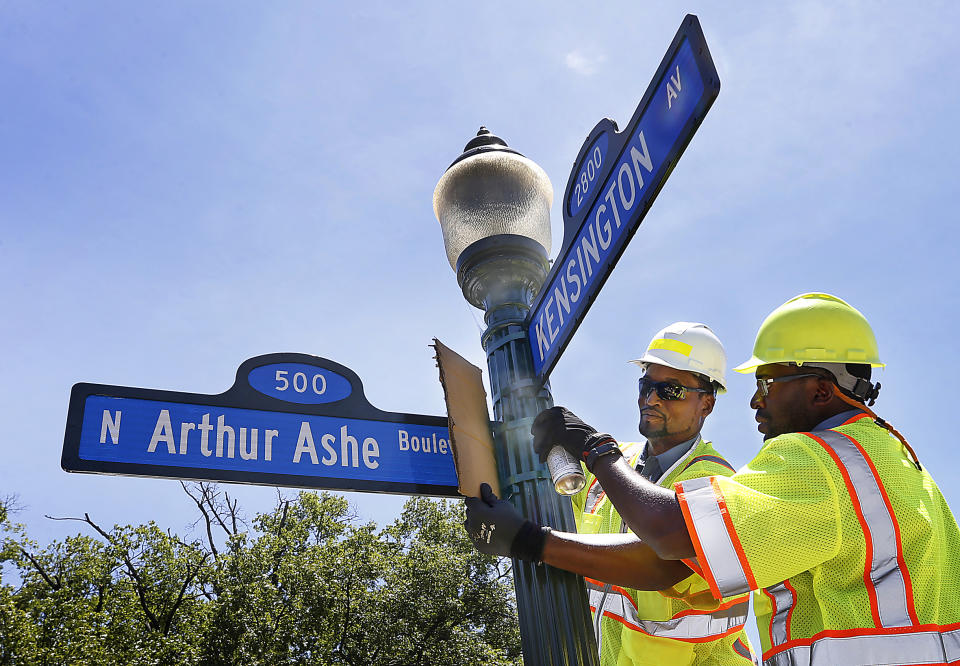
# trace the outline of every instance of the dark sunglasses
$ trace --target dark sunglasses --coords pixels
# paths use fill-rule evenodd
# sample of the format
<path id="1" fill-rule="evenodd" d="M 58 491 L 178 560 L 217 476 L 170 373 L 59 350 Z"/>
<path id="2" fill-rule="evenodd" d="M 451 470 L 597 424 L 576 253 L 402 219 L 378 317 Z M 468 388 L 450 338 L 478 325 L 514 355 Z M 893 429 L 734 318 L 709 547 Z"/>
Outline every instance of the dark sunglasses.
<path id="1" fill-rule="evenodd" d="M 673 382 L 665 381 L 657 382 L 642 376 L 639 380 L 639 392 L 641 397 L 646 399 L 654 389 L 660 399 L 668 401 L 679 401 L 685 399 L 687 392 L 706 393 L 712 393 L 712 391 L 699 388 L 689 387 L 683 386 Z"/>

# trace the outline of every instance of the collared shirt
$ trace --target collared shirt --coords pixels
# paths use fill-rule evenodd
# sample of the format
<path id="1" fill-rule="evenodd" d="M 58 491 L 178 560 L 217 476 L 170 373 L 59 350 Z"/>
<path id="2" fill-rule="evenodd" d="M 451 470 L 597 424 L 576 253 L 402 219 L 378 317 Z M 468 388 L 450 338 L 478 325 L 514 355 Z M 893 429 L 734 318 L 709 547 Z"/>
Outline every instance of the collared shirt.
<path id="1" fill-rule="evenodd" d="M 848 410 L 828 418 L 816 426 L 812 431 L 819 431 L 831 429 L 845 423 L 858 414 L 863 410 L 853 409 Z"/>
<path id="2" fill-rule="evenodd" d="M 649 441 L 645 444 L 643 452 L 637 464 L 637 468 L 644 477 L 654 483 L 658 482 L 665 471 L 669 469 L 695 446 L 700 439 L 699 433 L 692 438 L 673 447 L 658 455 L 650 455 L 650 446 Z"/>

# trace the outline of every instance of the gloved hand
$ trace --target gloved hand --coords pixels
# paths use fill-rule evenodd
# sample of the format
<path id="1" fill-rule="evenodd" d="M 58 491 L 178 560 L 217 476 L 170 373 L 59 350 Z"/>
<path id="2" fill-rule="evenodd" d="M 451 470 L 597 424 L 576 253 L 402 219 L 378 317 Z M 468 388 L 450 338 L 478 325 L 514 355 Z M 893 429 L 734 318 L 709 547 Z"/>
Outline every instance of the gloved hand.
<path id="1" fill-rule="evenodd" d="M 566 408 L 555 406 L 541 412 L 536 418 L 531 428 L 531 432 L 534 438 L 534 449 L 542 463 L 546 462 L 550 449 L 557 445 L 561 446 L 579 460 L 583 461 L 585 451 L 613 438 L 605 433 L 599 433 Z"/>
<path id="2" fill-rule="evenodd" d="M 501 556 L 509 556 L 532 562 L 541 561 L 546 535 L 550 530 L 524 518 L 510 502 L 498 499 L 488 484 L 484 483 L 481 487 L 481 497 L 466 497 L 466 518 L 464 526 L 475 547 L 482 553 Z"/>

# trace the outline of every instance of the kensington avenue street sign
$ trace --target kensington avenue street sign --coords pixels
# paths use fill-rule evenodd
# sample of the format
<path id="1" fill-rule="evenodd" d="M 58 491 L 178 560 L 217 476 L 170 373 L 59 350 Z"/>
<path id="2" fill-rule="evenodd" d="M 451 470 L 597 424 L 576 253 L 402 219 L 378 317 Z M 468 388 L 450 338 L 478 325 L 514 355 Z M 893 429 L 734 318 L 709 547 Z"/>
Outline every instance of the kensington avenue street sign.
<path id="1" fill-rule="evenodd" d="M 619 132 L 611 119 L 602 119 L 587 137 L 571 172 L 563 198 L 564 244 L 526 320 L 527 336 L 532 348 L 536 375 L 544 382 L 572 336 L 718 94 L 719 79 L 696 16 L 687 15 L 624 132 Z"/>
<path id="2" fill-rule="evenodd" d="M 384 412 L 368 404 L 359 378 L 351 369 L 323 358 L 302 354 L 286 353 L 259 356 L 241 363 L 233 387 L 218 396 L 82 383 L 75 385 L 71 393 L 61 466 L 67 471 L 234 482 L 238 483 L 456 497 L 458 485 L 445 417 Z"/>

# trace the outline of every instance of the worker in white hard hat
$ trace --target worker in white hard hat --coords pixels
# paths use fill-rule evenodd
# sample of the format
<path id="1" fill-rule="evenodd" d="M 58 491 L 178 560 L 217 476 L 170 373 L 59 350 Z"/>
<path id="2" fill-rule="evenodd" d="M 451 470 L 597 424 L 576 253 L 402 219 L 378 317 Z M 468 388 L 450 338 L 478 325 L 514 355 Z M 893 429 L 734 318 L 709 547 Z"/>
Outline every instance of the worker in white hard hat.
<path id="1" fill-rule="evenodd" d="M 619 443 L 624 457 L 646 479 L 667 489 L 684 480 L 721 475 L 731 476 L 735 468 L 700 434 L 704 423 L 714 408 L 717 393 L 725 392 L 726 355 L 718 337 L 702 323 L 676 322 L 655 333 L 641 358 L 632 361 L 644 371 L 639 380 L 639 430 L 646 442 Z M 749 595 L 742 594 L 715 601 L 704 578 L 692 571 L 668 592 L 637 590 L 602 582 L 603 574 L 599 569 L 585 577 L 602 666 L 623 666 L 641 664 L 749 664 L 754 658 L 744 629 L 749 607 Z M 572 498 L 578 533 L 586 535 L 622 535 L 629 531 L 596 477 L 587 468 L 585 488 Z M 565 569 L 568 562 L 553 562 Z"/>

